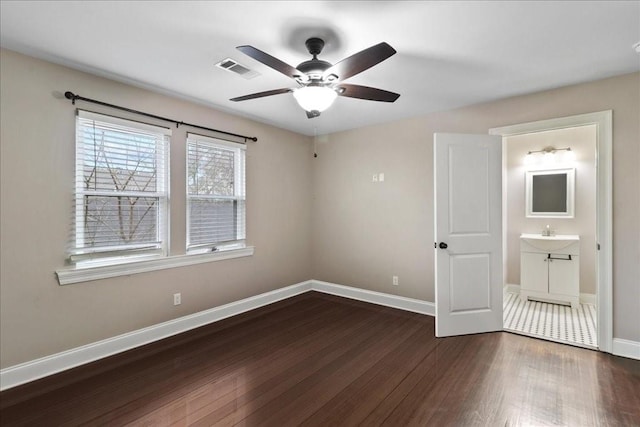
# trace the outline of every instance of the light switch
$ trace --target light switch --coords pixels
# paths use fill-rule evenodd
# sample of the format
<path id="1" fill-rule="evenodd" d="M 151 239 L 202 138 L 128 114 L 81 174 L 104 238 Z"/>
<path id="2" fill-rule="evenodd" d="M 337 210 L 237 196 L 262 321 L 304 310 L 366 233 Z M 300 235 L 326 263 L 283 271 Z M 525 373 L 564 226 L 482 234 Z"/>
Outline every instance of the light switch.
<path id="1" fill-rule="evenodd" d="M 379 179 L 378 177 L 379 182 L 383 182 L 384 180 L 384 173 L 379 173 Z"/>

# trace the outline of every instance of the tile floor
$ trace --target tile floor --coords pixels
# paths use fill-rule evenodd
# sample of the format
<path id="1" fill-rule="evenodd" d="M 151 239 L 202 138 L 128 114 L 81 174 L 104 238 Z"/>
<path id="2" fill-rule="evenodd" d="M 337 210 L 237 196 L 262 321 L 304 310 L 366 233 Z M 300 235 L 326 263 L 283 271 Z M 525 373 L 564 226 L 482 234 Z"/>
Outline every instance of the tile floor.
<path id="1" fill-rule="evenodd" d="M 518 293 L 504 292 L 503 322 L 505 330 L 520 334 L 583 347 L 597 349 L 596 316 L 596 309 L 594 305 L 586 304 L 580 304 L 579 309 L 573 309 L 569 306 L 533 301 L 523 301 Z"/>

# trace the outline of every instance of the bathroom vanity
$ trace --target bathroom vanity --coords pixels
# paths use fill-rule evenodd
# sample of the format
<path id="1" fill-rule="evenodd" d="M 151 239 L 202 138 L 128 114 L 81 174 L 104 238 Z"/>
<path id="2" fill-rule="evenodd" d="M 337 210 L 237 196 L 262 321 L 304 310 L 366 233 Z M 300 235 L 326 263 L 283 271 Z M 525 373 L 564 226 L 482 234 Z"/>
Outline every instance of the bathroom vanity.
<path id="1" fill-rule="evenodd" d="M 570 304 L 572 308 L 579 308 L 579 262 L 580 240 L 578 235 L 560 235 L 544 236 L 540 234 L 522 234 L 520 238 L 521 258 L 521 286 L 520 295 L 523 300 L 537 300 L 557 303 Z"/>

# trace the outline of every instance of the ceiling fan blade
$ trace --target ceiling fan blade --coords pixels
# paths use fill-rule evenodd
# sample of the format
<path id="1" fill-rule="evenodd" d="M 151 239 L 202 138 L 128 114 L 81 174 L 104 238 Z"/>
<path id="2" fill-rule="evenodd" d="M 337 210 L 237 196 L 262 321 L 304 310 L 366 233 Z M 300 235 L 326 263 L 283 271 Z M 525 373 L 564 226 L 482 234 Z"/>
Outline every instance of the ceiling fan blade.
<path id="1" fill-rule="evenodd" d="M 337 76 L 339 80 L 345 80 L 385 60 L 397 52 L 387 42 L 383 42 L 359 52 L 335 64 L 324 72 L 325 78 L 333 74 Z"/>
<path id="2" fill-rule="evenodd" d="M 230 100 L 235 102 L 242 101 L 259 98 L 274 95 L 292 92 L 292 89 L 286 88 L 282 89 L 278 89 L 272 90 L 251 94 L 230 99 Z"/>
<path id="3" fill-rule="evenodd" d="M 290 65 L 252 46 L 246 45 L 238 46 L 237 49 L 254 59 L 289 77 L 294 78 L 302 73 L 298 70 Z"/>
<path id="4" fill-rule="evenodd" d="M 318 111 L 306 111 L 307 118 L 311 119 L 316 117 L 320 116 L 320 112 Z"/>
<path id="5" fill-rule="evenodd" d="M 340 96 L 355 98 L 374 101 L 389 102 L 393 102 L 401 96 L 396 93 L 380 89 L 365 86 L 349 84 L 339 84 L 337 87 L 337 91 Z"/>

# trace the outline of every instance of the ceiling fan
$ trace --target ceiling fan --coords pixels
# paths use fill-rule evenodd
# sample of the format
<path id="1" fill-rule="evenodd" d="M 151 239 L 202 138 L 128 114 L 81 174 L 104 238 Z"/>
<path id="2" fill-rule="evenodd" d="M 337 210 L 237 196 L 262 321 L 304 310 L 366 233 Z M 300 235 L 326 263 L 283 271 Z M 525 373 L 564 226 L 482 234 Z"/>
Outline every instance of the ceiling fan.
<path id="1" fill-rule="evenodd" d="M 380 89 L 365 86 L 342 83 L 347 79 L 368 69 L 394 55 L 396 51 L 388 44 L 383 42 L 361 51 L 335 64 L 324 61 L 317 58 L 325 44 L 324 40 L 314 37 L 306 40 L 305 45 L 313 58 L 301 63 L 295 68 L 284 62 L 252 46 L 238 46 L 237 49 L 254 59 L 293 79 L 298 83 L 299 87 L 276 89 L 233 98 L 230 100 L 236 102 L 292 92 L 294 97 L 298 103 L 306 112 L 308 118 L 317 117 L 333 103 L 337 96 L 342 96 L 366 100 L 386 102 L 394 102 L 400 95 L 396 93 Z"/>

